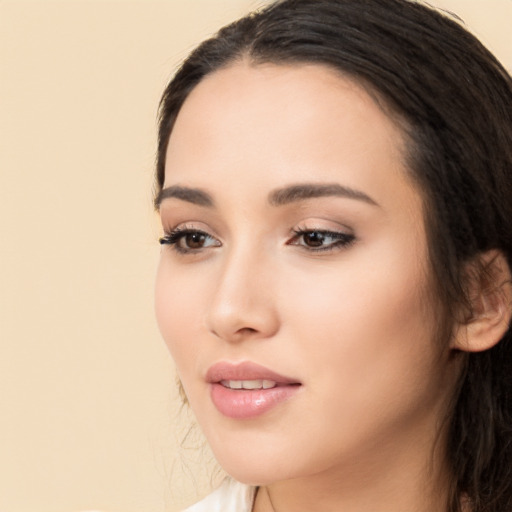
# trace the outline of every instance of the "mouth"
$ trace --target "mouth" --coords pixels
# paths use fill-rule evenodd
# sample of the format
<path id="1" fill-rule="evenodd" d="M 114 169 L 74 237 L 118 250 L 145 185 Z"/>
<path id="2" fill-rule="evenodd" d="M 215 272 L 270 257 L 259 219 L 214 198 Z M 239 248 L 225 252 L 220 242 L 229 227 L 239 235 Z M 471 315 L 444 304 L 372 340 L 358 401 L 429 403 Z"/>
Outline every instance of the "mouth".
<path id="1" fill-rule="evenodd" d="M 228 389 L 237 390 L 243 389 L 244 390 L 267 389 L 271 389 L 277 386 L 277 384 L 275 381 L 267 380 L 223 380 L 219 383 Z"/>
<path id="2" fill-rule="evenodd" d="M 247 419 L 256 417 L 264 414 L 292 398 L 302 385 L 300 381 L 279 374 L 267 368 L 252 362 L 246 362 L 235 364 L 228 362 L 222 362 L 214 365 L 207 371 L 206 380 L 210 385 L 210 394 L 213 404 L 222 415 L 236 419 Z"/>
<path id="3" fill-rule="evenodd" d="M 282 375 L 268 368 L 251 361 L 246 361 L 238 363 L 233 363 L 224 361 L 215 364 L 210 367 L 206 374 L 206 381 L 210 383 L 219 383 L 233 389 L 247 389 L 272 388 L 279 385 L 300 384 L 300 382 L 296 379 Z"/>

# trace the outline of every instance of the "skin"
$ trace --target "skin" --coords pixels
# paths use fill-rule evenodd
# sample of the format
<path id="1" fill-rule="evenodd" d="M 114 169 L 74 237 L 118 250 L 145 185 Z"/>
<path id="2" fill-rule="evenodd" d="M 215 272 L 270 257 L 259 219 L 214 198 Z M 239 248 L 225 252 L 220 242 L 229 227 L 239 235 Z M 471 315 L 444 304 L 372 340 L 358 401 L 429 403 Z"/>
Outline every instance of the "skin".
<path id="1" fill-rule="evenodd" d="M 449 477 L 444 459 L 442 421 L 459 371 L 448 344 L 437 339 L 436 328 L 439 310 L 433 299 L 421 198 L 405 168 L 402 132 L 362 87 L 332 70 L 318 65 L 256 65 L 240 62 L 204 78 L 184 103 L 169 141 L 164 185 L 198 188 L 212 196 L 213 206 L 200 205 L 176 197 L 162 199 L 160 211 L 164 231 L 182 227 L 207 233 L 204 246 L 185 253 L 164 244 L 156 283 L 156 310 L 159 327 L 175 361 L 188 400 L 220 464 L 238 480 L 259 486 L 254 511 L 394 512 L 443 510 Z M 255 419 L 225 418 L 213 405 L 205 375 L 209 366 L 220 361 L 253 361 L 302 383 L 295 396 Z M 338 185 L 365 193 L 372 201 L 338 195 L 303 199 L 276 206 L 269 204 L 268 195 L 280 188 L 303 183 Z M 320 230 L 343 233 L 355 237 L 351 244 L 334 246 L 332 237 L 323 241 L 332 250 L 315 251 L 306 237 L 295 235 L 294 230 Z M 180 238 L 181 247 L 187 249 L 187 238 Z"/>

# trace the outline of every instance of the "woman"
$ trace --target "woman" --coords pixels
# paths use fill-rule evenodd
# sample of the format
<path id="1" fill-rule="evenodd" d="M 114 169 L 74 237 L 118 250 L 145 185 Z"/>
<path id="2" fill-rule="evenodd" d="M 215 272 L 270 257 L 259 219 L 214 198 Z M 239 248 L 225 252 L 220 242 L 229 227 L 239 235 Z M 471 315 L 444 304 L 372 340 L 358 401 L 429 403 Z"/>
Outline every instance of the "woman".
<path id="1" fill-rule="evenodd" d="M 301 511 L 398 512 L 425 511 L 504 512 L 512 510 L 512 345 L 509 327 L 512 310 L 512 81 L 494 57 L 458 24 L 423 5 L 405 0 L 284 0 L 231 24 L 193 52 L 166 89 L 161 102 L 156 201 L 165 234 L 155 293 L 158 324 L 175 360 L 185 394 L 219 462 L 233 478 L 190 511 Z"/>

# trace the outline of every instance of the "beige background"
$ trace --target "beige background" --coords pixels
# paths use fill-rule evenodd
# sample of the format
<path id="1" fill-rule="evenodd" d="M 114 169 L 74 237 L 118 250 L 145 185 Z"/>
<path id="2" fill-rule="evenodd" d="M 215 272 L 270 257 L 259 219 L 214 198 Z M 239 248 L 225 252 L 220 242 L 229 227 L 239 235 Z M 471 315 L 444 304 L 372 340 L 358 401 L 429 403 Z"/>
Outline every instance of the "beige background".
<path id="1" fill-rule="evenodd" d="M 172 365 L 153 321 L 152 286 L 158 251 L 158 231 L 151 205 L 152 168 L 155 143 L 155 113 L 159 96 L 174 67 L 193 45 L 224 23 L 261 3 L 255 0 L 151 0 L 135 2 L 117 1 L 0 1 L 0 508 L 0 512 L 69 512 L 94 508 L 114 512 L 170 512 L 191 501 L 208 486 L 207 472 L 194 462 L 194 450 L 186 449 L 177 455 L 178 440 L 188 420 L 179 415 Z M 512 0 L 430 0 L 460 14 L 472 30 L 512 69 Z"/>

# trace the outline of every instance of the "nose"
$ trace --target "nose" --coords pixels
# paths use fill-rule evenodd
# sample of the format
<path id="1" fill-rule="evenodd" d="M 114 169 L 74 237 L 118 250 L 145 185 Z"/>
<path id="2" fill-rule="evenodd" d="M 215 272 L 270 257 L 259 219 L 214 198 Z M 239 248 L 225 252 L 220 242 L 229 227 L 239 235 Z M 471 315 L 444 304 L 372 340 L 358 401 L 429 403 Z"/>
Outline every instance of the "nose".
<path id="1" fill-rule="evenodd" d="M 276 334 L 279 329 L 279 320 L 274 292 L 277 282 L 276 275 L 269 260 L 249 249 L 242 249 L 226 257 L 219 272 L 217 285 L 212 298 L 207 316 L 207 328 L 216 336 L 228 342 L 234 343 L 249 339 L 267 339 Z"/>

